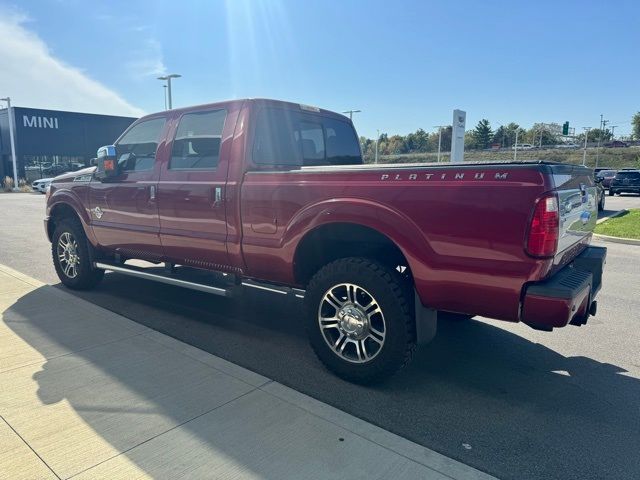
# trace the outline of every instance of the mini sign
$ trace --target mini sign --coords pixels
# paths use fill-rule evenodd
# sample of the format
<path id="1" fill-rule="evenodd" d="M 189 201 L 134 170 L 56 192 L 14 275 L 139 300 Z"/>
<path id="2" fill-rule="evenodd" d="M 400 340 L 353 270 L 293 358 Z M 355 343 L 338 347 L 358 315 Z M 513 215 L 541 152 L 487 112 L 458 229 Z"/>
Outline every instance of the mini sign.
<path id="1" fill-rule="evenodd" d="M 42 128 L 59 129 L 58 118 L 54 117 L 33 116 L 23 115 L 23 127 Z"/>

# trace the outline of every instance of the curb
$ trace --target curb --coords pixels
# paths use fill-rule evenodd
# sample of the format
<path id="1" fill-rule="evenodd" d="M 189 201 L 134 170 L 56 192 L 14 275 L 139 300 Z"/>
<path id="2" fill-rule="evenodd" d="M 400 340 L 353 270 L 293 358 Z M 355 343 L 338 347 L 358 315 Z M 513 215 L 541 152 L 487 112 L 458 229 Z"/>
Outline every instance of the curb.
<path id="1" fill-rule="evenodd" d="M 600 224 L 612 218 L 614 218 L 624 214 L 625 213 L 629 212 L 628 211 L 627 209 L 622 209 L 609 216 L 601 218 L 596 221 L 596 224 Z"/>
<path id="2" fill-rule="evenodd" d="M 631 245 L 640 246 L 640 239 L 633 239 L 621 237 L 616 237 L 594 233 L 593 235 L 594 237 L 607 242 L 623 244 Z"/>
<path id="3" fill-rule="evenodd" d="M 640 239 L 634 239 L 622 237 L 617 237 L 600 234 L 594 232 L 593 235 L 594 237 L 606 242 L 617 243 L 631 245 L 635 245 L 640 246 Z M 615 213 L 610 216 L 601 218 L 602 219 L 597 220 L 596 224 L 600 224 L 608 220 L 622 215 L 629 212 L 627 209 L 623 209 Z"/>

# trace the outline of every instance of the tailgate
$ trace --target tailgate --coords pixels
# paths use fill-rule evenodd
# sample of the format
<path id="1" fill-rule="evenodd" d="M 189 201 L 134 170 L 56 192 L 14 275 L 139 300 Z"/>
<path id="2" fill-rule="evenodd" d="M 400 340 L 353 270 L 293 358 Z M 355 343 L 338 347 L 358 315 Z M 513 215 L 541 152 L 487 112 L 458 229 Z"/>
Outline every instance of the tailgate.
<path id="1" fill-rule="evenodd" d="M 597 188 L 594 183 L 593 170 L 581 166 L 565 165 L 554 165 L 551 167 L 554 184 L 558 195 L 560 220 L 558 248 L 557 252 L 560 254 L 572 246 L 585 240 L 585 238 L 592 233 L 596 225 L 598 200 L 597 195 Z"/>

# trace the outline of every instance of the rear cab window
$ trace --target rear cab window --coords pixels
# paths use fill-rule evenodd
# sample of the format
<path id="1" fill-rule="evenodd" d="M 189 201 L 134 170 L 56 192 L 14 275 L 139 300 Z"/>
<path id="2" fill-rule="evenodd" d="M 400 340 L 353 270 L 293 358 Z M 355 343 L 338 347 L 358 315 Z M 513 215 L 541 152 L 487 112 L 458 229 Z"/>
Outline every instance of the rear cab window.
<path id="1" fill-rule="evenodd" d="M 354 129 L 349 121 L 327 116 L 277 107 L 262 107 L 257 114 L 252 152 L 252 160 L 257 166 L 286 168 L 291 167 L 345 165 L 355 165 L 363 163 L 358 139 Z"/>
<path id="2" fill-rule="evenodd" d="M 640 180 L 640 172 L 632 171 L 629 171 L 625 172 L 618 172 L 615 177 L 616 180 L 626 180 L 624 179 L 633 180 Z"/>

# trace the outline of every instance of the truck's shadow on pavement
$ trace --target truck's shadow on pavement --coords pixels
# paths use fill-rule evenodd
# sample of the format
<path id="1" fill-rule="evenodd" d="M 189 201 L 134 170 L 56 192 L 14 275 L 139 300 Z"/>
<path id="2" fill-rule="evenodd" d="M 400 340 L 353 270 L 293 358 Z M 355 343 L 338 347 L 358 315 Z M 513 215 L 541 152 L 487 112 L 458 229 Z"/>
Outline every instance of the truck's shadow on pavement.
<path id="1" fill-rule="evenodd" d="M 419 351 L 411 367 L 385 384 L 369 388 L 346 383 L 324 370 L 307 345 L 302 322 L 302 310 L 296 301 L 276 302 L 267 294 L 250 294 L 239 302 L 111 274 L 97 290 L 77 295 L 138 322 L 269 377 L 423 445 L 505 479 L 546 478 L 640 478 L 640 382 L 615 365 L 604 364 L 586 357 L 567 357 L 500 328 L 477 321 L 441 323 L 436 341 Z M 58 376 L 49 374 L 47 365 L 33 377 L 38 381 L 38 395 L 46 404 L 66 400 L 98 434 L 118 448 L 119 438 L 114 436 L 108 422 L 99 421 L 72 392 L 61 391 Z M 150 387 L 133 383 L 125 364 L 101 357 L 95 348 L 75 353 L 143 397 Z M 36 348 L 44 336 L 65 347 L 68 331 L 57 329 L 55 324 L 36 318 L 29 329 L 16 333 Z M 27 313 L 30 295 L 39 295 L 37 290 L 10 307 L 15 314 Z M 158 401 L 157 409 L 170 416 L 172 409 Z"/>

